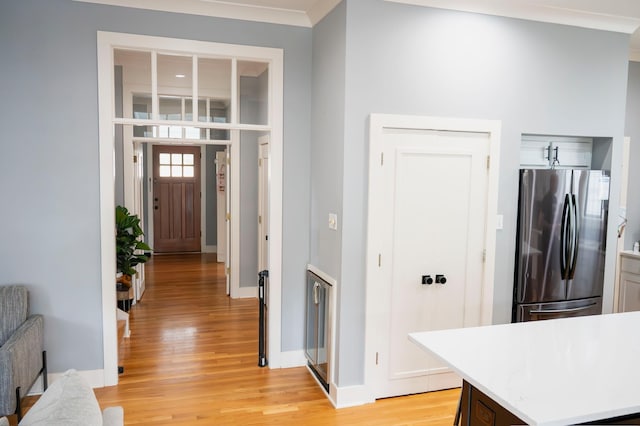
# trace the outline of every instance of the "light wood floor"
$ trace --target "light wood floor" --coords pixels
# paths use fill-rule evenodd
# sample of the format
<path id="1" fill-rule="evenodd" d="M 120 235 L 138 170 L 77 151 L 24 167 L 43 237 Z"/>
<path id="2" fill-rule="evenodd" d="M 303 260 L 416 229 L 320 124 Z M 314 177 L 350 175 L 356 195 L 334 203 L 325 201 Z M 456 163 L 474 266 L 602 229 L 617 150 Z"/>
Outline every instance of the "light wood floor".
<path id="1" fill-rule="evenodd" d="M 257 330 L 258 304 L 256 299 L 232 300 L 225 295 L 223 265 L 215 263 L 215 255 L 156 255 L 147 265 L 147 288 L 142 301 L 131 309 L 131 338 L 123 346 L 122 358 L 125 371 L 120 375 L 119 386 L 95 389 L 101 406 L 123 405 L 125 413 L 125 423 L 129 425 L 191 425 L 452 425 L 460 390 L 453 390 L 381 400 L 364 406 L 335 410 L 305 367 L 275 370 L 257 367 Z"/>

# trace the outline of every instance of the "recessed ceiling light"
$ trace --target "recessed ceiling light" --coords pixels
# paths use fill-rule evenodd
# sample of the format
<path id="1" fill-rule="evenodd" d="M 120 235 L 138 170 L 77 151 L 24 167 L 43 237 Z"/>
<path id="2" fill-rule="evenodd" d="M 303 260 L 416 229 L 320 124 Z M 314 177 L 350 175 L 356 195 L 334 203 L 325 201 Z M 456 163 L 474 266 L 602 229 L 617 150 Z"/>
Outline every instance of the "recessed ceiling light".
<path id="1" fill-rule="evenodd" d="M 185 78 L 185 75 L 183 74 L 176 74 L 175 77 L 178 78 Z"/>

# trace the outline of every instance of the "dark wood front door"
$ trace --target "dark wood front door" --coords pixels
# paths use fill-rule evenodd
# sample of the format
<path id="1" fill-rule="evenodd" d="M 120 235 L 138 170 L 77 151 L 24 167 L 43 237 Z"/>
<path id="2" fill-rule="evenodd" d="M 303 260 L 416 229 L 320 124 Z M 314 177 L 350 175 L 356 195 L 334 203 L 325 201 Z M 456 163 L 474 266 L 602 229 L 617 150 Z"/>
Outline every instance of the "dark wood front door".
<path id="1" fill-rule="evenodd" d="M 200 179 L 200 147 L 172 146 L 153 146 L 153 156 L 154 174 L 153 178 L 154 216 L 154 251 L 158 253 L 185 252 L 201 251 L 201 220 L 200 208 L 201 202 Z"/>

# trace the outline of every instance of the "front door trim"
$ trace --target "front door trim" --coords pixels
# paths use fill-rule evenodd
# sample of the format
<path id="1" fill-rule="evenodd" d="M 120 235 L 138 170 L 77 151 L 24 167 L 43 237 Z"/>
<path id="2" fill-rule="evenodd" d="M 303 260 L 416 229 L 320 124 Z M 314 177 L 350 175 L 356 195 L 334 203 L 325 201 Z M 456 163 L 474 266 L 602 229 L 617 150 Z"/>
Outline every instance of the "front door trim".
<path id="1" fill-rule="evenodd" d="M 376 353 L 377 331 L 374 327 L 379 296 L 370 290 L 370 284 L 377 271 L 379 259 L 378 254 L 373 246 L 373 238 L 379 213 L 372 206 L 376 189 L 373 184 L 381 161 L 385 161 L 382 155 L 385 129 L 401 129 L 488 133 L 489 137 L 489 154 L 487 165 L 489 174 L 488 181 L 486 227 L 487 231 L 496 230 L 497 220 L 498 182 L 501 127 L 501 121 L 421 116 L 381 114 L 371 114 L 369 121 L 369 179 L 366 266 L 365 336 L 365 386 L 368 402 L 375 401 Z M 495 264 L 496 232 L 486 232 L 485 236 L 486 258 L 485 256 L 484 281 L 485 285 L 481 303 L 481 324 L 486 325 L 492 324 L 493 306 L 493 287 Z"/>

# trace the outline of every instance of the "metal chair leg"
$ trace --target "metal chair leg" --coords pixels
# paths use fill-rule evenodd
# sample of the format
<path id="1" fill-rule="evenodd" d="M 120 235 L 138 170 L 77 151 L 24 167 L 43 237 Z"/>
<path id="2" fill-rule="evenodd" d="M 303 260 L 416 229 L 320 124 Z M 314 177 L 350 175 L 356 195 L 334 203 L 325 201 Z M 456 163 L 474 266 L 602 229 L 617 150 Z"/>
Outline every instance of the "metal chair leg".
<path id="1" fill-rule="evenodd" d="M 43 382 L 43 391 L 46 391 L 48 387 L 48 378 L 47 376 L 48 372 L 47 368 L 46 351 L 42 351 L 42 362 L 43 366 L 41 372 L 42 372 Z"/>
<path id="2" fill-rule="evenodd" d="M 16 387 L 16 413 L 18 422 L 22 421 L 22 417 L 21 400 L 20 387 Z"/>

